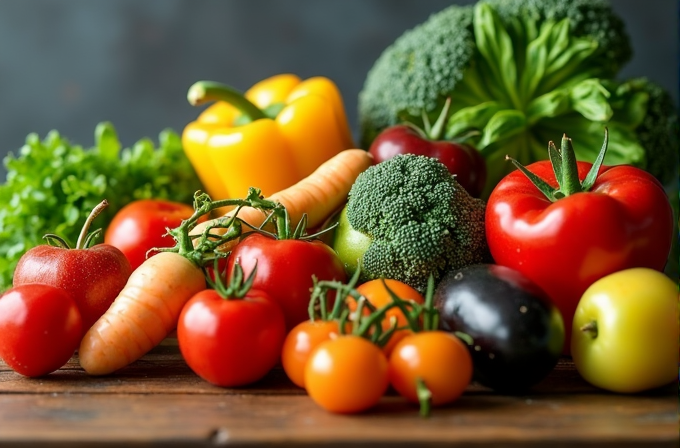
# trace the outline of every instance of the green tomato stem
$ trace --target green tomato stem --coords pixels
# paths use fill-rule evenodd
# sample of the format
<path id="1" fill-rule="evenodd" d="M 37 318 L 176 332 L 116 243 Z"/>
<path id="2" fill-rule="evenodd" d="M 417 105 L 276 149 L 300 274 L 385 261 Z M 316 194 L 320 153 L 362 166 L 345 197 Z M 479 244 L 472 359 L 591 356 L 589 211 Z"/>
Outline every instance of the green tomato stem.
<path id="1" fill-rule="evenodd" d="M 420 415 L 423 417 L 427 417 L 430 415 L 432 394 L 422 378 L 418 377 L 416 380 L 416 391 L 420 406 Z"/>

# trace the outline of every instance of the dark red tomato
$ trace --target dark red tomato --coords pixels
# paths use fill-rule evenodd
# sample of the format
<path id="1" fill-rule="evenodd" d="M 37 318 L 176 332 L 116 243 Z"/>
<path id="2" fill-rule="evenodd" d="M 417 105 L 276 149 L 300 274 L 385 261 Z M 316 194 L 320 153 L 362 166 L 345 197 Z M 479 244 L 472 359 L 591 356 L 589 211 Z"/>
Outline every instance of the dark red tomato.
<path id="1" fill-rule="evenodd" d="M 104 242 L 113 245 L 122 251 L 128 259 L 133 271 L 144 262 L 150 249 L 175 246 L 175 240 L 167 233 L 167 229 L 177 228 L 184 219 L 191 217 L 194 211 L 191 206 L 181 203 L 157 199 L 135 200 L 122 208 L 114 217 L 107 229 Z M 152 251 L 148 256 L 155 255 Z"/>
<path id="2" fill-rule="evenodd" d="M 11 288 L 0 297 L 0 357 L 15 371 L 25 376 L 36 377 L 48 374 L 62 367 L 70 358 L 78 346 L 83 332 L 80 313 L 74 300 L 63 290 L 52 286 L 41 284 L 27 284 Z"/>
<path id="3" fill-rule="evenodd" d="M 200 377 L 213 384 L 224 387 L 232 387 L 250 384 L 262 378 L 278 363 L 286 334 L 284 316 L 279 306 L 268 297 L 266 293 L 252 288 L 243 298 L 222 298 L 216 290 L 209 289 L 198 293 L 187 302 L 180 315 L 177 330 L 178 341 L 180 350 L 189 367 Z"/>
<path id="4" fill-rule="evenodd" d="M 36 246 L 25 253 L 18 262 L 13 279 L 13 286 L 35 283 L 42 283 L 63 289 L 76 303 L 81 313 L 83 333 L 87 331 L 106 311 L 125 285 L 131 273 L 130 264 L 122 252 L 115 247 L 107 244 L 99 244 L 89 248 L 75 249 L 45 245 Z"/>
<path id="5" fill-rule="evenodd" d="M 309 241 L 293 239 L 277 239 L 260 234 L 253 233 L 244 238 L 234 249 L 229 259 L 227 272 L 232 273 L 235 260 L 239 260 L 246 277 L 250 274 L 257 262 L 257 273 L 252 287 L 266 292 L 280 305 L 286 320 L 286 326 L 289 330 L 309 318 L 308 309 L 313 283 L 313 276 L 320 280 L 334 280 L 345 282 L 346 276 L 343 264 L 333 250 L 325 244 L 316 240 Z"/>
<path id="6" fill-rule="evenodd" d="M 473 197 L 479 197 L 484 187 L 486 179 L 486 162 L 482 155 L 474 148 L 469 145 L 452 141 L 440 140 L 433 140 L 422 135 L 413 127 L 405 125 L 396 125 L 387 128 L 378 135 L 371 145 L 369 152 L 374 156 L 374 163 L 379 163 L 400 154 L 416 154 L 436 158 L 446 166 L 451 173 L 456 175 L 456 179 Z"/>

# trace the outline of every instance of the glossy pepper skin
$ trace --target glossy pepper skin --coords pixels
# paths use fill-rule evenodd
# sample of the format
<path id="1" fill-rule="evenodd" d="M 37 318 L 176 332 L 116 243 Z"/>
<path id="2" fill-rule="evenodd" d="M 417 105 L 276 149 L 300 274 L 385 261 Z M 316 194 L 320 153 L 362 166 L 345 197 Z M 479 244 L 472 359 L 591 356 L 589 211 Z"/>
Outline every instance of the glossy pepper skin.
<path id="1" fill-rule="evenodd" d="M 566 332 L 564 353 L 569 354 L 571 324 L 578 302 L 587 288 L 598 279 L 615 272 L 634 267 L 644 267 L 662 271 L 669 254 L 673 232 L 673 220 L 670 204 L 660 183 L 652 176 L 643 170 L 629 166 L 600 167 L 592 185 L 587 191 L 579 192 L 551 201 L 519 170 L 512 172 L 501 181 L 490 195 L 486 210 L 486 231 L 489 248 L 496 263 L 515 269 L 543 288 L 560 310 L 564 319 Z M 558 185 L 555 173 L 550 161 L 541 161 L 525 167 L 555 189 Z M 585 179 L 593 164 L 574 161 L 580 182 Z"/>
<path id="2" fill-rule="evenodd" d="M 324 77 L 315 77 L 303 80 L 293 74 L 281 74 L 258 82 L 242 96 L 231 90 L 231 97 L 223 97 L 219 89 L 228 87 L 200 80 L 189 89 L 189 102 L 196 105 L 211 101 L 216 102 L 203 111 L 196 120 L 185 127 L 182 138 L 184 148 L 207 193 L 216 200 L 244 196 L 250 187 L 260 188 L 264 196 L 268 196 L 297 182 L 310 174 L 322 163 L 341 151 L 354 147 L 340 92 L 332 81 Z M 243 96 L 248 104 L 243 108 Z"/>

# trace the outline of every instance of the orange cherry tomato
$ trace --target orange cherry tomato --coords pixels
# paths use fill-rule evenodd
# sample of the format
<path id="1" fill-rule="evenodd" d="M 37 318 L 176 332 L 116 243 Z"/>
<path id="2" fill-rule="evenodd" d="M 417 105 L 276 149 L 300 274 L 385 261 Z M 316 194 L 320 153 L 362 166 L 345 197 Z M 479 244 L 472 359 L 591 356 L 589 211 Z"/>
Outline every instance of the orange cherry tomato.
<path id="1" fill-rule="evenodd" d="M 392 298 L 380 278 L 363 283 L 355 289 L 360 293 L 376 308 L 380 308 L 392 302 Z M 410 286 L 402 282 L 391 279 L 384 279 L 387 286 L 400 298 L 404 300 L 410 300 L 420 304 L 424 304 L 424 297 L 416 290 Z M 395 318 L 397 326 L 401 327 L 407 325 L 407 320 L 403 313 L 400 309 L 395 307 L 387 311 L 383 320 L 382 325 L 383 330 L 389 329 L 392 325 L 393 318 Z M 399 341 L 406 336 L 412 333 L 410 330 L 399 330 L 394 333 L 383 348 L 384 353 L 388 356 Z M 351 312 L 356 309 L 356 301 L 350 298 L 348 301 L 348 306 Z M 369 315 L 369 310 L 365 308 L 364 314 Z"/>
<path id="2" fill-rule="evenodd" d="M 287 335 L 283 345 L 281 360 L 284 370 L 291 381 L 298 386 L 305 387 L 304 378 L 305 366 L 313 350 L 320 344 L 325 341 L 338 337 L 339 333 L 339 326 L 337 321 L 309 320 L 296 325 Z"/>
<path id="3" fill-rule="evenodd" d="M 363 411 L 377 404 L 389 385 L 387 358 L 379 347 L 364 338 L 351 335 L 344 335 L 321 343 L 312 353 L 306 365 L 304 378 L 306 390 L 311 398 L 324 409 L 337 413 L 355 413 Z"/>
<path id="4" fill-rule="evenodd" d="M 390 383 L 399 394 L 411 402 L 418 403 L 417 383 L 420 379 L 430 391 L 432 404 L 437 405 L 449 403 L 457 399 L 465 390 L 472 378 L 473 370 L 472 360 L 467 348 L 457 337 L 442 331 L 428 331 L 419 333 L 414 333 L 404 338 L 397 343 L 389 358 L 389 373 Z"/>

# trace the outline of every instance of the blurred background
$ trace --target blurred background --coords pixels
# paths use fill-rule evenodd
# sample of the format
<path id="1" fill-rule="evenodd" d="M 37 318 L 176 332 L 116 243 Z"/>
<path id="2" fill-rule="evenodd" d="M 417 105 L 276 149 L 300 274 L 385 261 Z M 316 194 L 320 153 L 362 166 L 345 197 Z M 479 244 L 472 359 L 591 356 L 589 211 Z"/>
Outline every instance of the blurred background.
<path id="1" fill-rule="evenodd" d="M 200 112 L 186 102 L 186 91 L 193 82 L 202 79 L 219 80 L 243 91 L 261 79 L 288 71 L 304 78 L 321 74 L 335 81 L 341 90 L 351 125 L 356 132 L 357 97 L 369 69 L 382 50 L 402 33 L 452 3 L 467 4 L 473 1 L 429 0 L 119 0 L 0 0 L 0 157 L 20 149 L 28 133 L 35 132 L 41 137 L 54 128 L 75 143 L 91 147 L 96 123 L 107 120 L 114 124 L 124 145 L 128 146 L 146 135 L 156 141 L 160 130 L 170 127 L 178 132 Z M 647 76 L 668 89 L 678 103 L 678 0 L 612 0 L 612 5 L 626 23 L 636 55 L 622 72 L 621 77 Z M 0 180 L 5 180 L 2 166 Z"/>

